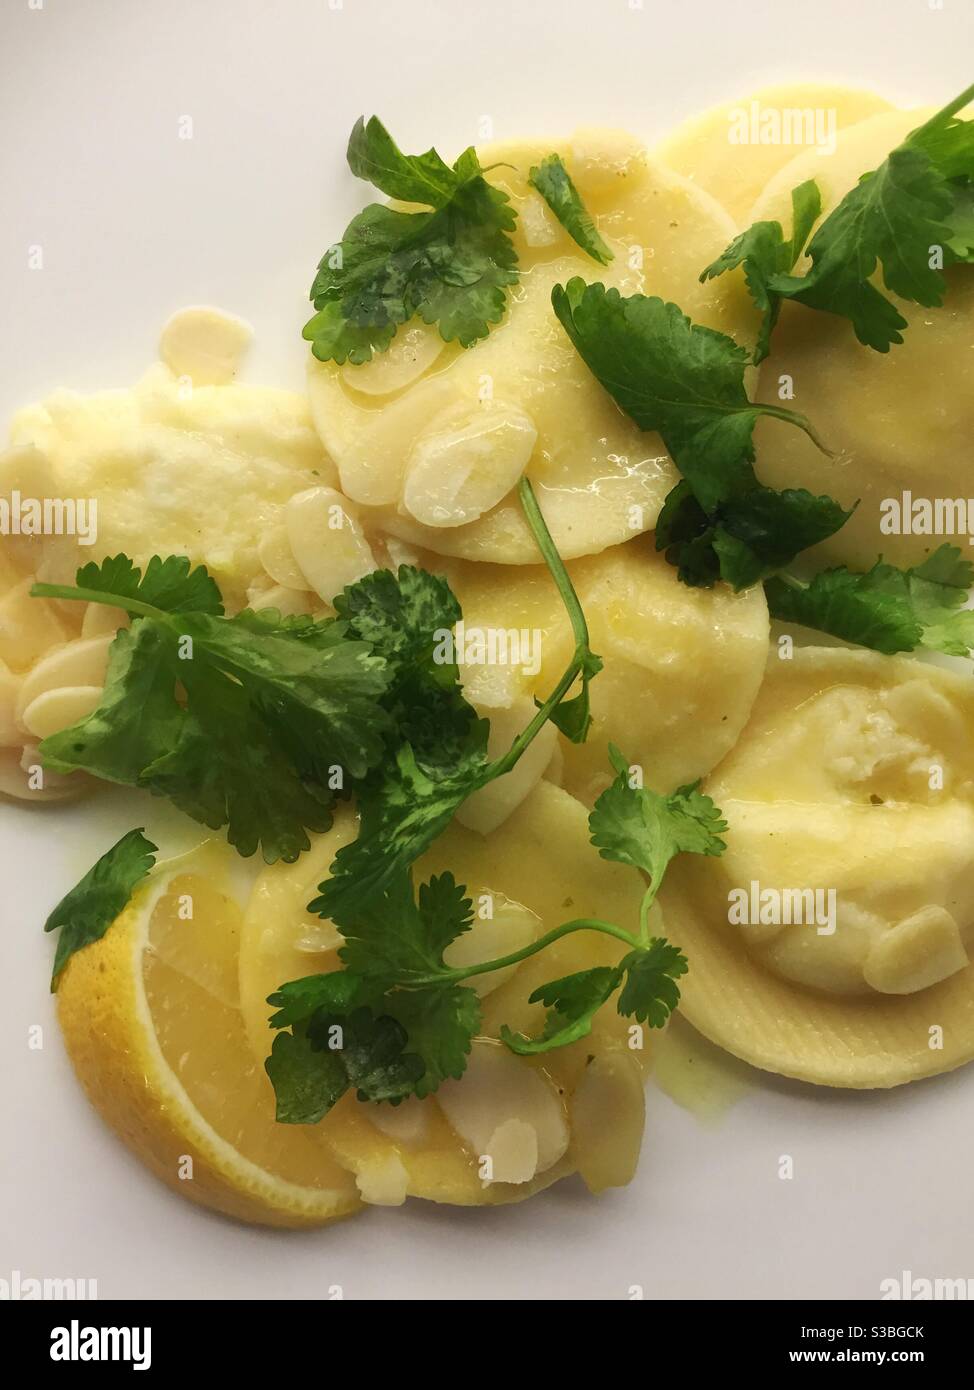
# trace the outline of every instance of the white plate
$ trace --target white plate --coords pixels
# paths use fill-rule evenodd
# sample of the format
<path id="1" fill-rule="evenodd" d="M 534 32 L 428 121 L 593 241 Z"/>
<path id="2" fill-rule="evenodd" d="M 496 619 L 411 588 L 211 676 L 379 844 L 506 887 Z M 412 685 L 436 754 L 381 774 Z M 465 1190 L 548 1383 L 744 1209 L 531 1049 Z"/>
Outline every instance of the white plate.
<path id="1" fill-rule="evenodd" d="M 346 135 L 358 114 L 378 112 L 407 149 L 454 150 L 481 137 L 486 118 L 497 136 L 611 123 L 656 136 L 688 114 L 772 80 L 825 78 L 876 88 L 903 103 L 944 101 L 970 81 L 974 12 L 968 0 L 816 0 L 643 0 L 491 0 L 343 0 L 5 0 L 0 15 L 0 305 L 0 415 L 60 384 L 86 389 L 130 383 L 153 356 L 157 331 L 170 312 L 188 302 L 213 302 L 249 318 L 258 330 L 250 378 L 301 384 L 306 291 L 319 255 L 368 195 L 343 168 Z M 631 1188 L 594 1201 L 572 1182 L 517 1208 L 465 1213 L 414 1203 L 310 1234 L 280 1234 L 239 1227 L 179 1201 L 143 1170 L 103 1127 L 71 1077 L 47 991 L 52 946 L 39 929 L 52 904 L 140 811 L 123 797 L 87 812 L 0 807 L 0 1026 L 3 1044 L 0 1275 L 96 1278 L 100 1297 L 324 1298 L 338 1284 L 347 1298 L 630 1298 L 635 1285 L 648 1297 L 878 1297 L 883 1278 L 974 1276 L 974 1208 L 970 1201 L 974 1071 L 882 1094 L 847 1095 L 760 1079 L 717 1128 L 708 1128 L 653 1090 L 643 1162 Z M 27 270 L 29 246 L 43 247 L 44 270 Z M 28 1050 L 28 1028 L 44 1026 L 44 1049 Z M 781 1156 L 793 1156 L 794 1179 L 778 1178 Z M 179 139 L 182 118 L 192 118 L 193 139 Z"/>

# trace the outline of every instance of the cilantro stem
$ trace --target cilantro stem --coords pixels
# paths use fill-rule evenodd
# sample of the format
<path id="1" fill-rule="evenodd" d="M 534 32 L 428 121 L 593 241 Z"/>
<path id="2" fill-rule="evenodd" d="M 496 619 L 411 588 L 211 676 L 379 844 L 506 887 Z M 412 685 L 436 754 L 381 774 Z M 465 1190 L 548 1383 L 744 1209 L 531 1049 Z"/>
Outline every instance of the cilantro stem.
<path id="1" fill-rule="evenodd" d="M 937 112 L 926 122 L 911 133 L 908 141 L 912 141 L 921 133 L 932 127 L 937 126 L 953 117 L 959 111 L 974 100 L 974 84 L 972 84 L 946 106 Z"/>
<path id="2" fill-rule="evenodd" d="M 35 583 L 31 590 L 31 596 L 93 602 L 122 609 L 136 615 L 168 620 L 171 615 L 156 607 L 133 598 L 72 586 L 43 583 Z"/>
<path id="3" fill-rule="evenodd" d="M 589 634 L 585 616 L 569 575 L 548 528 L 528 477 L 522 477 L 518 486 L 519 496 L 528 525 L 555 584 L 570 619 L 576 644 L 572 659 L 553 691 L 539 707 L 535 716 L 513 742 L 509 750 L 489 766 L 485 773 L 485 780 L 492 780 L 510 771 L 572 686 L 583 669 L 589 652 Z"/>
<path id="4" fill-rule="evenodd" d="M 600 919 L 582 918 L 566 922 L 546 933 L 527 946 L 506 956 L 489 961 L 422 978 L 410 979 L 410 985 L 425 985 L 443 983 L 445 979 L 456 982 L 481 974 L 488 973 L 514 965 L 545 949 L 560 938 L 582 930 L 590 930 L 611 936 L 623 942 L 632 949 L 641 949 L 641 941 L 620 927 Z"/>
<path id="5" fill-rule="evenodd" d="M 807 435 L 820 451 L 830 458 L 834 457 L 834 451 L 827 446 L 810 420 L 804 414 L 761 402 L 760 409 L 764 415 L 796 425 Z"/>

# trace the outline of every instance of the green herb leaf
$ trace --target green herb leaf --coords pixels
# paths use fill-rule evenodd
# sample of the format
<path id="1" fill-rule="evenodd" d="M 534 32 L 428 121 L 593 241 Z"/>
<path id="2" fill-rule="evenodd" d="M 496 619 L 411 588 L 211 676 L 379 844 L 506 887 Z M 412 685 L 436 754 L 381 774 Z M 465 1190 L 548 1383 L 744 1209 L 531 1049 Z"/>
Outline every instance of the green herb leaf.
<path id="1" fill-rule="evenodd" d="M 399 1100 L 410 1094 L 422 1072 L 423 1063 L 416 1055 L 405 1052 L 407 1037 L 401 1025 L 387 1015 L 376 1016 L 368 1007 L 360 1007 L 345 1015 L 315 1015 L 308 1023 L 296 1024 L 290 1033 L 279 1033 L 264 1066 L 274 1087 L 277 1105 L 276 1118 L 282 1123 L 316 1124 L 351 1087 L 362 1100 Z"/>
<path id="2" fill-rule="evenodd" d="M 220 594 L 204 570 L 191 571 L 181 557 L 151 561 L 144 576 L 125 556 L 79 571 L 86 586 L 35 585 L 34 594 L 104 602 L 146 614 L 115 636 L 100 704 L 85 719 L 43 741 L 40 749 L 46 765 L 59 772 L 83 770 L 103 779 L 150 789 L 170 797 L 185 812 L 214 829 L 227 825 L 229 840 L 246 856 L 262 848 L 266 861 L 293 860 L 309 845 L 307 831 L 328 829 L 335 785 L 364 776 L 384 758 L 392 720 L 382 704 L 391 678 L 385 660 L 335 620 L 283 619 L 275 611 L 218 616 Z M 188 612 L 159 607 L 149 599 L 196 604 Z"/>
<path id="3" fill-rule="evenodd" d="M 317 312 L 302 330 L 318 359 L 361 364 L 390 345 L 398 326 L 418 314 L 428 324 L 437 324 L 441 337 L 466 347 L 484 337 L 505 312 L 507 287 L 517 282 L 517 256 L 510 236 L 517 220 L 506 195 L 486 182 L 473 148 L 466 150 L 450 169 L 433 150 L 418 156 L 404 156 L 377 118 L 355 124 L 347 153 L 351 170 L 394 197 L 430 206 L 432 212 L 403 212 L 375 203 L 351 221 L 340 243 L 330 248 L 322 259 L 310 294 Z"/>
<path id="4" fill-rule="evenodd" d="M 752 360 L 758 364 L 768 355 L 770 340 L 780 312 L 781 294 L 772 288 L 772 280 L 777 275 L 791 270 L 801 256 L 811 231 L 821 212 L 821 198 L 816 182 L 809 180 L 792 190 L 792 237 L 786 241 L 780 222 L 772 221 L 757 222 L 737 237 L 715 262 L 708 266 L 699 277 L 701 282 L 716 277 L 741 265 L 753 300 L 762 313 L 762 320 Z"/>
<path id="5" fill-rule="evenodd" d="M 473 989 L 457 984 L 441 984 L 432 987 L 395 990 L 385 996 L 384 1007 L 403 1029 L 411 1052 L 422 1058 L 423 1070 L 415 1079 L 410 1092 L 421 1099 L 432 1094 L 446 1078 L 459 1079 L 465 1070 L 472 1042 L 480 1027 L 481 1015 L 480 1000 Z"/>
<path id="6" fill-rule="evenodd" d="M 726 269 L 735 262 L 730 253 L 744 241 L 752 246 L 752 270 L 747 279 L 758 306 L 774 316 L 765 326 L 770 331 L 781 299 L 787 297 L 811 308 L 848 318 L 861 343 L 882 353 L 901 341 L 907 321 L 871 279 L 881 265 L 883 286 L 903 300 L 926 307 L 942 306 L 947 286 L 942 270 L 930 256 L 933 247 L 943 247 L 943 267 L 974 256 L 974 221 L 972 217 L 972 181 L 974 177 L 974 122 L 957 119 L 957 114 L 974 96 L 972 86 L 895 148 L 877 170 L 864 175 L 819 227 L 807 249 L 812 265 L 803 276 L 790 275 L 767 247 L 763 223 L 746 231 L 706 274 Z"/>
<path id="7" fill-rule="evenodd" d="M 727 336 L 691 322 L 678 308 L 657 298 L 635 295 L 625 298 L 599 284 L 587 286 L 578 278 L 553 289 L 552 301 L 556 313 L 589 368 L 627 414 L 643 429 L 658 431 L 687 486 L 678 485 L 664 505 L 656 542 L 688 583 L 712 584 L 718 576 L 741 588 L 790 560 L 803 548 L 835 532 L 849 515 L 836 502 L 796 489 L 780 494 L 760 485 L 754 470 L 753 429 L 762 413 L 799 427 L 824 449 L 808 420 L 792 411 L 748 400 L 743 381 L 749 355 Z"/>
<path id="8" fill-rule="evenodd" d="M 572 1043 L 589 1034 L 594 1016 L 619 986 L 624 974 L 622 967 L 594 967 L 544 984 L 529 995 L 529 1003 L 541 1002 L 549 1007 L 541 1035 L 532 1040 L 503 1026 L 500 1037 L 510 1049 L 520 1055 L 537 1055 Z"/>
<path id="9" fill-rule="evenodd" d="M 766 593 L 772 617 L 816 629 L 886 654 L 909 651 L 922 647 L 966 658 L 974 648 L 974 612 L 964 609 L 974 577 L 974 567 L 956 547 L 945 544 L 919 566 L 904 570 L 879 561 L 870 570 L 861 574 L 840 566 L 820 573 L 807 585 L 791 577 L 776 577 L 766 582 Z"/>
<path id="10" fill-rule="evenodd" d="M 539 166 L 532 167 L 529 173 L 529 183 L 540 193 L 559 221 L 572 238 L 585 252 L 602 265 L 607 265 L 615 256 L 600 235 L 560 156 L 554 153 L 545 158 Z"/>
<path id="11" fill-rule="evenodd" d="M 102 937 L 129 902 L 134 890 L 154 866 L 157 847 L 146 838 L 142 830 L 131 830 L 100 858 L 78 883 L 55 907 L 45 923 L 45 932 L 59 930 L 51 983 L 52 993 L 56 990 L 59 979 L 70 957 L 77 951 Z"/>
<path id="12" fill-rule="evenodd" d="M 626 980 L 618 1000 L 618 1011 L 623 1016 L 630 1016 L 655 1028 L 662 1028 L 679 1003 L 680 993 L 676 980 L 687 973 L 688 965 L 685 957 L 679 949 L 660 937 L 650 940 L 645 948 L 633 952 L 622 960 L 620 968 L 626 970 Z"/>
<path id="13" fill-rule="evenodd" d="M 728 827 L 712 800 L 697 790 L 698 784 L 682 787 L 665 797 L 644 787 L 630 785 L 629 766 L 617 747 L 610 745 L 610 756 L 617 775 L 615 782 L 598 798 L 589 818 L 590 837 L 603 858 L 630 865 L 648 873 L 655 894 L 670 861 L 682 851 L 716 857 L 723 852 L 726 844 L 718 837 Z"/>

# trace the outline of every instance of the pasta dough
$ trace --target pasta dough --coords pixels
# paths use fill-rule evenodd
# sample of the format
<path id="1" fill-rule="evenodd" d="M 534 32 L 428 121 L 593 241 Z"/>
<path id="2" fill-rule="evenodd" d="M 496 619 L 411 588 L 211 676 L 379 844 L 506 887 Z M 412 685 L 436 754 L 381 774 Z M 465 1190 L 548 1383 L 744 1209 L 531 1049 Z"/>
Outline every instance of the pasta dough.
<path id="1" fill-rule="evenodd" d="M 562 147 L 563 156 L 616 259 L 601 268 L 577 248 L 527 181 L 527 173 L 553 146 L 527 140 L 483 150 L 482 161 L 516 166 L 491 170 L 490 179 L 509 193 L 520 216 L 516 237 L 522 272 L 503 320 L 476 346 L 465 351 L 453 344 L 436 349 L 436 329 L 409 324 L 401 353 L 392 364 L 357 366 L 310 362 L 309 390 L 315 422 L 351 499 L 376 509 L 376 524 L 395 535 L 443 555 L 515 564 L 537 562 L 537 551 L 511 489 L 523 468 L 531 479 L 556 543 L 565 558 L 596 553 L 654 525 L 662 502 L 677 477 L 658 436 L 640 431 L 624 416 L 581 361 L 550 309 L 551 287 L 574 276 L 673 299 L 695 320 L 727 332 L 739 332 L 754 320 L 742 283 L 735 275 L 703 286 L 698 273 L 734 236 L 730 221 L 708 195 L 651 159 L 633 138 L 616 132 L 581 133 Z M 473 465 L 471 438 L 497 420 L 517 422 L 507 426 L 509 442 L 491 450 L 498 472 L 496 492 L 482 475 L 475 493 L 487 510 L 446 506 L 429 492 L 428 461 L 434 451 L 439 485 L 452 494 Z"/>
<path id="2" fill-rule="evenodd" d="M 798 648 L 787 662 L 775 656 L 740 743 L 704 785 L 728 820 L 727 851 L 721 860 L 674 864 L 660 896 L 667 932 L 692 961 L 680 1005 L 690 1022 L 714 1041 L 759 1066 L 828 1085 L 885 1086 L 948 1069 L 974 1055 L 974 972 L 969 962 L 974 881 L 974 698 L 966 678 L 913 660 L 837 648 Z M 789 892 L 833 893 L 831 917 L 793 916 L 780 910 Z M 732 894 L 751 908 L 737 925 L 730 924 Z"/>
<path id="3" fill-rule="evenodd" d="M 751 205 L 778 170 L 793 159 L 798 148 L 794 138 L 809 139 L 842 129 L 891 108 L 888 102 L 871 92 L 810 82 L 765 87 L 742 99 L 725 102 L 683 122 L 654 148 L 653 154 L 712 195 L 742 227 L 749 225 Z"/>
<path id="4" fill-rule="evenodd" d="M 607 745 L 614 742 L 631 761 L 643 767 L 647 784 L 667 792 L 710 771 L 733 745 L 746 722 L 763 676 L 767 652 L 768 616 L 761 586 L 737 595 L 724 585 L 709 590 L 686 587 L 646 536 L 568 565 L 588 622 L 592 649 L 603 658 L 603 670 L 589 686 L 593 723 L 585 744 L 574 744 L 560 736 L 563 786 L 589 804 L 613 780 Z M 512 633 L 535 635 L 539 668 L 533 674 L 514 662 L 467 666 L 463 671 L 467 695 L 487 715 L 524 693 L 542 697 L 551 690 L 572 656 L 573 640 L 569 620 L 551 578 L 537 567 L 503 568 L 454 564 L 446 571 L 460 600 L 467 632 L 496 628 Z"/>

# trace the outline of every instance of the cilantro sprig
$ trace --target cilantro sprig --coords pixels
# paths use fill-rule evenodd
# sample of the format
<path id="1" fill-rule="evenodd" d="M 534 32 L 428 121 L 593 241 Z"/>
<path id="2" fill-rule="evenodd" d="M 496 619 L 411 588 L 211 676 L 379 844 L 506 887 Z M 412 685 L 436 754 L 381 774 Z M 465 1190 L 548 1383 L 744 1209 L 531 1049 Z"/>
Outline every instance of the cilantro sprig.
<path id="1" fill-rule="evenodd" d="M 511 236 L 517 220 L 506 194 L 488 183 L 473 147 L 466 149 L 451 167 L 432 149 L 420 155 L 404 155 L 377 117 L 355 123 L 346 155 L 351 171 L 392 198 L 421 205 L 431 210 L 406 212 L 371 203 L 349 223 L 340 242 L 329 248 L 321 261 L 310 293 L 316 312 L 302 330 L 318 359 L 362 364 L 389 347 L 398 327 L 418 314 L 427 324 L 436 324 L 443 339 L 467 347 L 486 336 L 505 313 L 507 288 L 518 280 L 517 257 Z"/>
<path id="2" fill-rule="evenodd" d="M 228 840 L 245 856 L 261 848 L 266 861 L 293 860 L 310 845 L 307 832 L 326 830 L 331 822 L 333 769 L 352 779 L 364 777 L 383 757 L 391 718 L 381 702 L 389 681 L 386 661 L 334 619 L 284 618 L 274 609 L 225 616 L 218 587 L 203 567 L 192 568 L 185 557 L 153 558 L 142 573 L 126 556 L 117 556 L 79 569 L 76 586 L 35 584 L 34 596 L 100 603 L 125 610 L 135 618 L 130 629 L 120 629 L 111 647 L 103 694 L 97 708 L 78 723 L 41 741 L 43 764 L 61 774 L 79 770 L 112 782 L 142 787 L 169 798 L 188 815 L 215 830 L 227 826 Z"/>
<path id="3" fill-rule="evenodd" d="M 478 997 L 468 983 L 473 977 L 516 965 L 572 932 L 593 931 L 615 938 L 629 948 L 618 966 L 585 971 L 549 982 L 530 997 L 549 1006 L 541 1036 L 530 1040 L 504 1027 L 500 1037 L 514 1052 L 534 1054 L 569 1044 L 588 1034 L 595 1013 L 617 991 L 619 1012 L 661 1027 L 680 998 L 676 982 L 687 966 L 678 948 L 649 935 L 648 915 L 669 860 L 682 849 L 719 854 L 723 824 L 713 804 L 691 787 L 664 798 L 633 786 L 616 752 L 618 779 L 594 808 L 589 828 L 602 856 L 633 865 L 650 876 L 637 933 L 593 917 L 561 923 L 521 950 L 494 960 L 463 967 L 447 966 L 444 952 L 472 923 L 472 907 L 464 889 L 447 873 L 414 888 L 413 864 L 443 830 L 465 797 L 510 771 L 549 719 L 574 741 L 583 741 L 590 723 L 589 684 L 602 665 L 590 647 L 586 619 L 528 480 L 519 485 L 524 513 L 567 609 L 576 641 L 572 658 L 553 690 L 506 753 L 491 762 L 486 757 L 486 729 L 462 699 L 456 669 L 433 664 L 434 633 L 459 617 L 459 608 L 445 583 L 428 576 L 394 588 L 389 579 L 371 575 L 335 602 L 346 623 L 374 643 L 395 672 L 389 696 L 403 721 L 413 702 L 440 699 L 431 742 L 404 741 L 359 791 L 360 827 L 357 839 L 340 851 L 308 909 L 330 919 L 342 933 L 341 970 L 285 983 L 269 998 L 278 1035 L 265 1065 L 276 1092 L 281 1122 L 315 1123 L 351 1088 L 366 1102 L 430 1095 L 446 1077 L 460 1077 L 482 1017 Z M 353 1041 L 349 1058 L 325 1055 L 345 1051 L 346 1030 Z"/>
<path id="4" fill-rule="evenodd" d="M 593 219 L 559 155 L 554 153 L 544 158 L 539 165 L 531 168 L 528 181 L 542 196 L 558 220 L 576 243 L 590 256 L 602 265 L 608 265 L 614 258 L 614 254 L 599 233 Z"/>
<path id="5" fill-rule="evenodd" d="M 757 223 L 741 235 L 700 278 L 721 273 L 743 262 L 751 293 L 765 316 L 758 352 L 763 356 L 783 298 L 848 319 L 861 343 L 883 353 L 900 342 L 908 321 L 872 279 L 880 266 L 884 288 L 905 301 L 926 307 L 941 307 L 946 293 L 945 267 L 974 259 L 974 121 L 958 119 L 958 113 L 974 99 L 973 84 L 907 137 L 874 172 L 866 173 L 823 222 L 806 248 L 812 264 L 802 276 L 789 273 L 804 246 L 785 244 L 774 233 L 777 223 Z M 813 210 L 807 184 L 794 191 L 793 200 L 804 197 L 804 214 Z M 807 237 L 807 215 L 802 216 L 801 229 Z"/>
<path id="6" fill-rule="evenodd" d="M 691 322 L 676 305 L 640 294 L 624 297 L 615 289 L 574 279 L 552 290 L 554 311 L 591 372 L 639 427 L 659 433 L 683 479 L 668 496 L 657 525 L 656 543 L 687 584 L 710 586 L 720 577 L 738 589 L 748 587 L 839 529 L 850 514 L 830 497 L 818 497 L 801 488 L 776 491 L 761 484 L 755 472 L 754 428 L 760 416 L 774 418 L 802 430 L 827 453 L 813 426 L 803 415 L 778 406 L 749 400 L 744 383 L 749 353 L 724 334 Z"/>

